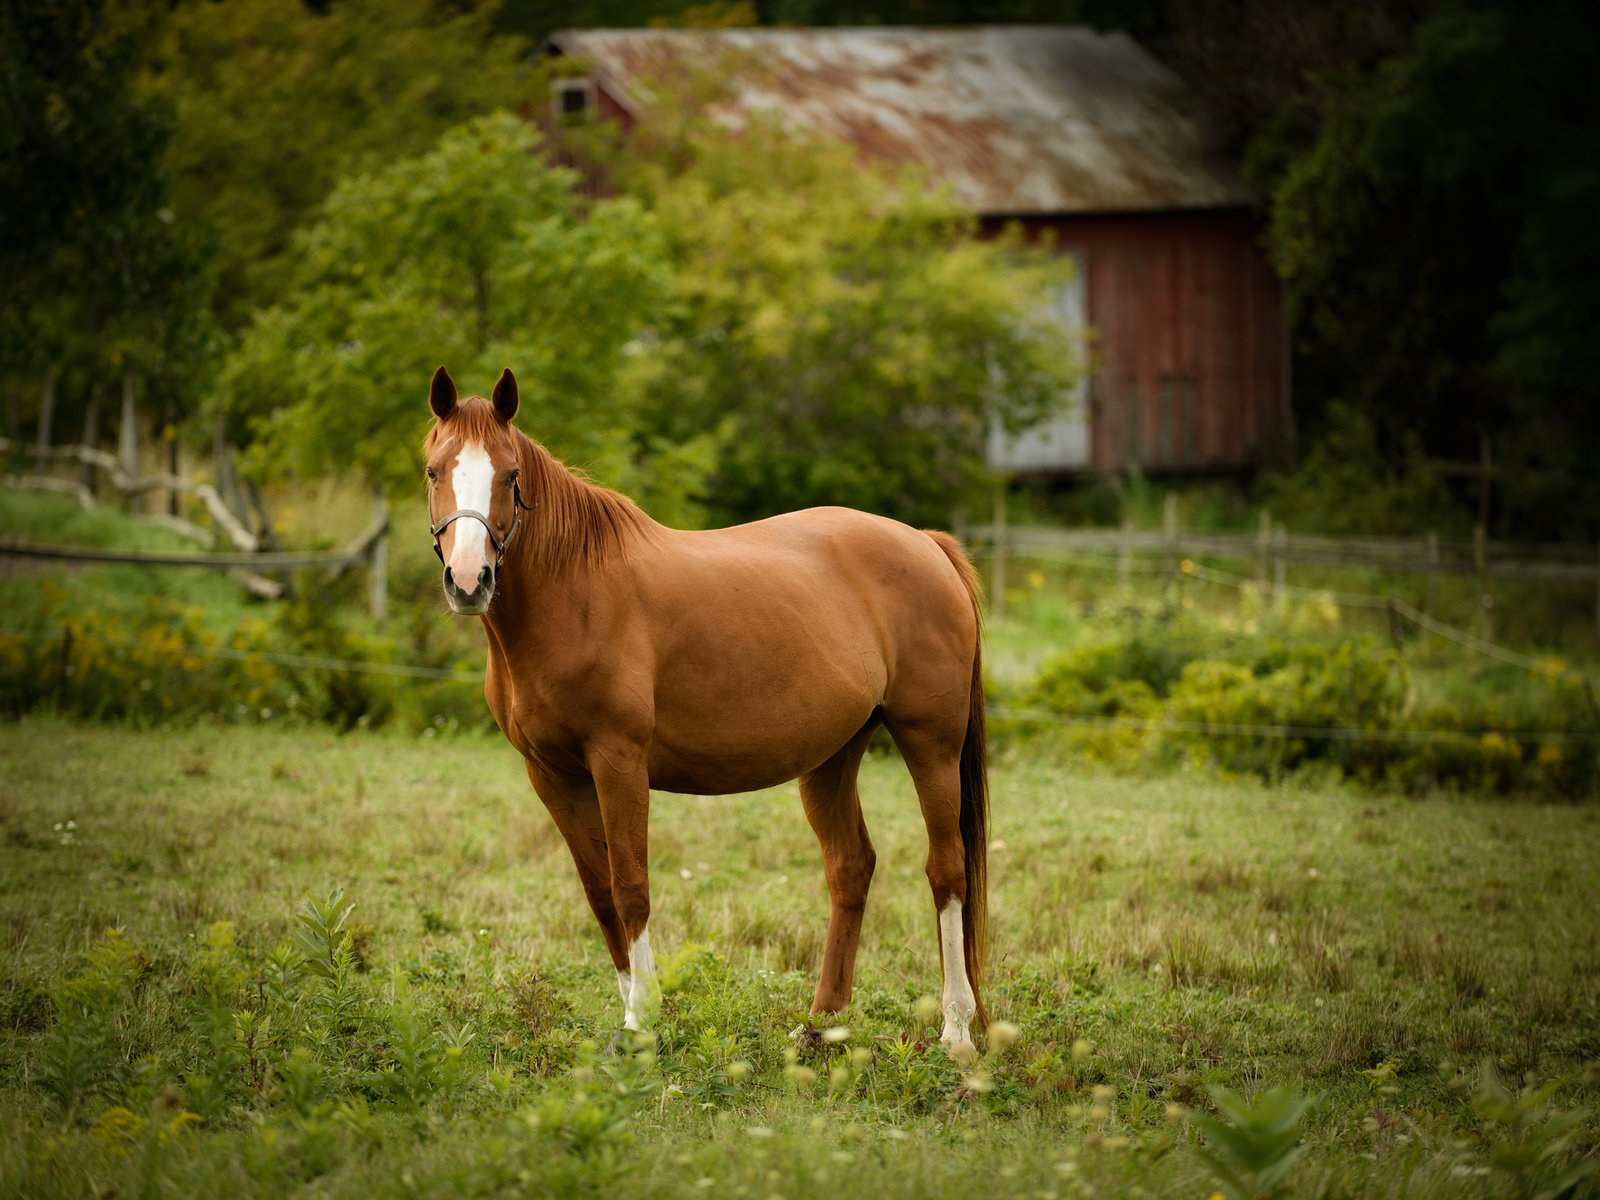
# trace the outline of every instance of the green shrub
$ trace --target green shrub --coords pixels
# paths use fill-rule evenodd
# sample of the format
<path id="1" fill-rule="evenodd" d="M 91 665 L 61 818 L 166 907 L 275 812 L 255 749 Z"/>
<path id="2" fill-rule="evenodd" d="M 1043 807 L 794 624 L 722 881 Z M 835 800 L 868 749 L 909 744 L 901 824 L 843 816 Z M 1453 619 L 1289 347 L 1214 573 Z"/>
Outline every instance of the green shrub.
<path id="1" fill-rule="evenodd" d="M 1143 716 L 1155 712 L 1154 698 L 1164 698 L 1187 665 L 1222 643 L 1217 631 L 1190 614 L 1129 610 L 1115 617 L 1109 637 L 1075 646 L 1047 661 L 1024 701 L 1029 705 L 1099 715 L 1126 713 Z"/>
<path id="2" fill-rule="evenodd" d="M 1204 617 L 1181 607 L 1119 613 L 1104 633 L 1051 658 L 1015 699 L 1025 709 L 1062 716 L 1062 729 L 1051 731 L 1046 718 L 1033 728 L 1091 759 L 1118 764 L 1155 757 L 1273 779 L 1304 769 L 1317 769 L 1357 783 L 1415 792 L 1439 788 L 1479 792 L 1530 792 L 1571 798 L 1594 795 L 1600 768 L 1595 704 L 1586 678 L 1555 659 L 1538 675 L 1498 664 L 1475 673 L 1457 671 L 1427 680 L 1428 696 L 1402 650 L 1373 636 L 1340 632 L 1334 620 L 1299 618 L 1265 627 L 1252 609 L 1242 618 Z"/>
<path id="3" fill-rule="evenodd" d="M 1171 717 L 1179 721 L 1220 726 L 1263 726 L 1308 730 L 1307 737 L 1273 737 L 1247 733 L 1175 731 L 1168 736 L 1194 760 L 1209 762 L 1232 771 L 1274 776 L 1317 759 L 1328 759 L 1349 776 L 1370 781 L 1382 774 L 1389 743 L 1319 736 L 1308 731 L 1340 730 L 1363 731 L 1392 729 L 1406 708 L 1408 670 L 1400 656 L 1365 639 L 1350 638 L 1331 645 L 1312 643 L 1297 647 L 1278 664 L 1273 656 L 1257 659 L 1256 667 L 1206 660 L 1191 662 L 1169 693 Z"/>
<path id="4" fill-rule="evenodd" d="M 33 605 L 0 634 L 0 691 L 12 716 L 44 708 L 86 717 L 154 723 L 203 720 L 230 722 L 325 722 L 344 729 L 389 724 L 441 732 L 492 726 L 477 675 L 482 660 L 450 639 L 438 639 L 419 665 L 460 673 L 461 679 L 429 679 L 327 667 L 325 661 L 385 664 L 414 654 L 395 639 L 373 633 L 336 589 L 308 585 L 263 617 L 244 617 L 223 634 L 208 623 L 202 607 L 176 603 L 155 591 L 117 608 L 102 605 L 48 577 L 38 584 Z"/>

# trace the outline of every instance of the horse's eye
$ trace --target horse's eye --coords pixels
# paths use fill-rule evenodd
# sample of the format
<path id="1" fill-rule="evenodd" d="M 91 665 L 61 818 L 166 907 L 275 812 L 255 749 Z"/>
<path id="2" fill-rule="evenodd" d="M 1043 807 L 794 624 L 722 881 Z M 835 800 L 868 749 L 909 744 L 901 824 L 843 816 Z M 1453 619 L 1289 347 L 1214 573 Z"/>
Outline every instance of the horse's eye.
<path id="1" fill-rule="evenodd" d="M 425 471 L 426 478 L 431 482 L 437 482 L 437 472 L 433 467 L 428 467 Z"/>
<path id="2" fill-rule="evenodd" d="M 506 477 L 505 486 L 510 487 L 515 487 L 519 479 L 519 472 L 515 471 L 510 471 Z"/>

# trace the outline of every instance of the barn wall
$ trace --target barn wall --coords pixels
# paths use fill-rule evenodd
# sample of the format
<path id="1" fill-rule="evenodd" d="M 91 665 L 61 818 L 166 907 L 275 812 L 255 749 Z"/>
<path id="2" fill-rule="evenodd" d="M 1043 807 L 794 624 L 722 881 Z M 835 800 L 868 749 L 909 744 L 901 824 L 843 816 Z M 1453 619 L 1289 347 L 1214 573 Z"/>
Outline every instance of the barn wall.
<path id="1" fill-rule="evenodd" d="M 1024 219 L 1021 224 L 1036 238 L 1050 231 L 1061 249 L 1078 253 L 1084 261 L 1093 376 L 1090 385 L 1091 462 L 1096 470 L 1114 470 L 1136 464 L 1146 470 L 1196 471 L 1254 466 L 1282 454 L 1291 437 L 1281 290 L 1259 246 L 1259 223 L 1245 211 L 1068 216 Z"/>
<path id="2" fill-rule="evenodd" d="M 1292 438 L 1281 287 L 1265 261 L 1258 218 L 1245 209 L 1043 216 L 1017 219 L 1033 239 L 1051 236 L 1062 251 L 1077 253 L 1084 265 L 1092 373 L 1089 385 L 1090 467 L 1101 472 L 1137 465 L 1147 471 L 1207 471 L 1253 467 L 1282 457 Z M 598 79 L 595 116 L 632 128 L 635 120 Z M 1012 218 L 983 218 L 984 231 L 991 235 Z M 589 168 L 590 183 L 600 194 L 607 190 Z M 1061 474 L 1081 469 L 1081 461 L 1062 464 Z"/>

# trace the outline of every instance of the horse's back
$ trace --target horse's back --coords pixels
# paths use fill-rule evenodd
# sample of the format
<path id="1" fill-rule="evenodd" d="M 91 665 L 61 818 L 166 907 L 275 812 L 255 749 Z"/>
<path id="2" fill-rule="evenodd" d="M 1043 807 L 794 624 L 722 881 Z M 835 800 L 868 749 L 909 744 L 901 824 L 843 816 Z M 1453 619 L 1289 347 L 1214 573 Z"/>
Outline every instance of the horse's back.
<path id="1" fill-rule="evenodd" d="M 927 534 L 895 521 L 846 509 L 812 509 L 722 530 L 670 533 L 632 563 L 654 659 L 657 787 L 690 791 L 742 790 L 792 777 L 819 765 L 853 735 L 897 692 L 964 698 L 977 643 L 977 619 L 966 583 L 946 551 Z"/>
<path id="2" fill-rule="evenodd" d="M 731 528 L 683 534 L 681 566 L 696 583 L 695 603 L 726 607 L 751 616 L 778 616 L 801 624 L 819 648 L 838 638 L 853 645 L 871 633 L 889 661 L 935 632 L 975 647 L 976 621 L 969 588 L 948 552 L 929 534 L 888 518 L 846 508 L 830 507 L 798 511 Z"/>

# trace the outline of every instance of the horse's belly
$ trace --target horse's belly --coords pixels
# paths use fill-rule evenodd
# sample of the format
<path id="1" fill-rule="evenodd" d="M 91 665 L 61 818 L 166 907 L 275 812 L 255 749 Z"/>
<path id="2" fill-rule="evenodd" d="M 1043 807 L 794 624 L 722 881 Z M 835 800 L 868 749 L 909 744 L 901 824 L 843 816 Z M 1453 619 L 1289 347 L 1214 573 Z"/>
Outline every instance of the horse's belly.
<path id="1" fill-rule="evenodd" d="M 650 786 L 654 790 L 692 795 L 716 796 L 755 791 L 779 785 L 806 773 L 809 767 L 779 766 L 770 761 L 757 764 L 741 764 L 730 762 L 693 761 L 673 756 L 659 763 L 652 759 Z"/>
<path id="2" fill-rule="evenodd" d="M 716 756 L 670 751 L 651 755 L 650 786 L 656 790 L 696 795 L 723 795 L 761 790 L 779 785 L 803 775 L 821 765 L 850 738 L 847 734 L 838 744 L 802 757 L 790 746 L 774 748 L 774 753 L 752 757 L 742 755 Z"/>
<path id="3" fill-rule="evenodd" d="M 660 719 L 649 757 L 651 787 L 667 791 L 712 795 L 750 791 L 775 786 L 815 769 L 834 755 L 869 721 L 878 700 L 863 688 L 807 702 L 804 698 L 771 696 L 742 703 L 735 701 L 716 717 L 698 720 Z"/>

